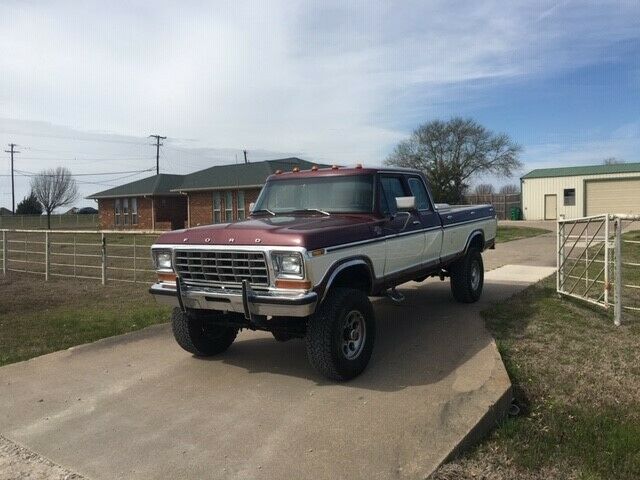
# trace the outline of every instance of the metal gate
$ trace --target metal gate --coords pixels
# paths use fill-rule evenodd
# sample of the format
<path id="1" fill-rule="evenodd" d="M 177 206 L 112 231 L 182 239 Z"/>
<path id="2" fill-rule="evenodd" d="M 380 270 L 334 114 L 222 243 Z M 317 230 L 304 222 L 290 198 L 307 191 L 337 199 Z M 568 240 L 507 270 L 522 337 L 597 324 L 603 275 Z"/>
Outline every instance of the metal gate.
<path id="1" fill-rule="evenodd" d="M 623 309 L 640 313 L 640 246 L 640 230 L 633 230 L 635 220 L 640 220 L 640 216 L 603 214 L 567 220 L 563 219 L 558 220 L 557 250 L 557 292 L 562 295 L 576 298 L 607 309 L 614 307 L 614 323 L 620 326 Z"/>

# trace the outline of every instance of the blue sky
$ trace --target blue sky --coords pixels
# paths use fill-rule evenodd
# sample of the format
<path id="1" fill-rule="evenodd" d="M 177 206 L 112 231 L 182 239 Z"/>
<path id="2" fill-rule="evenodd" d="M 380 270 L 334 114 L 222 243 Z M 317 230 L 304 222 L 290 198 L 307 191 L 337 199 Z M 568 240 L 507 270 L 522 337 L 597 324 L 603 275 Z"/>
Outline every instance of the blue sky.
<path id="1" fill-rule="evenodd" d="M 157 133 L 168 136 L 162 155 L 162 172 L 179 173 L 235 161 L 245 147 L 253 160 L 290 155 L 326 162 L 380 164 L 393 148 L 420 123 L 455 116 L 470 116 L 496 132 L 505 132 L 523 146 L 524 171 L 539 167 L 598 163 L 611 155 L 630 162 L 640 159 L 640 1 L 620 1 L 428 1 L 376 2 L 371 1 L 169 2 L 60 2 L 0 0 L 0 54 L 4 60 L 0 77 L 0 144 L 19 143 L 21 151 L 15 167 L 24 172 L 63 164 L 79 175 L 82 195 L 147 175 L 116 173 L 153 168 L 155 160 L 147 135 Z M 8 159 L 0 156 L 0 206 L 10 202 Z M 17 177 L 17 197 L 27 194 L 29 177 Z"/>

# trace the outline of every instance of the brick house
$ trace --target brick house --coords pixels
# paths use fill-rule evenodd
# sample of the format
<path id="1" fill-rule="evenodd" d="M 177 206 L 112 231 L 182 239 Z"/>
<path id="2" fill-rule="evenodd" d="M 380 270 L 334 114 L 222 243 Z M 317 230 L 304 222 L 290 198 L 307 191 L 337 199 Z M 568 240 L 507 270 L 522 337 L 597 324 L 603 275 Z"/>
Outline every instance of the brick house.
<path id="1" fill-rule="evenodd" d="M 166 230 L 184 228 L 187 218 L 187 200 L 185 196 L 173 190 L 181 184 L 184 177 L 181 175 L 159 174 L 93 194 L 86 198 L 98 200 L 99 224 L 101 229 L 117 229 Z"/>
<path id="2" fill-rule="evenodd" d="M 294 157 L 248 163 L 215 166 L 186 175 L 174 175 L 160 174 L 94 194 L 88 197 L 98 201 L 100 229 L 136 229 L 165 230 L 241 220 L 249 214 L 249 205 L 255 201 L 267 177 L 279 171 L 289 171 L 296 167 L 304 170 L 316 165 L 322 168 L 329 165 L 317 164 Z"/>
<path id="3" fill-rule="evenodd" d="M 302 169 L 309 169 L 316 164 L 294 157 L 249 163 L 214 166 L 185 176 L 181 186 L 174 191 L 187 195 L 188 219 L 187 223 L 189 227 L 217 223 L 229 222 L 245 218 L 249 213 L 249 205 L 255 201 L 267 177 L 279 170 L 284 171 L 289 171 L 295 167 Z M 318 164 L 319 167 L 327 166 Z"/>

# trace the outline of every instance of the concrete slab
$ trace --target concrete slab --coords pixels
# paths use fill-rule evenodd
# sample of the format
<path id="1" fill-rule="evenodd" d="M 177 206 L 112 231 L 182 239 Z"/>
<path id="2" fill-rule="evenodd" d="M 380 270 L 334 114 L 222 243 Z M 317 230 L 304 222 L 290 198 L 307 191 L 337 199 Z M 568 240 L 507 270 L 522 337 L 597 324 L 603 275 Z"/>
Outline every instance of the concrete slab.
<path id="1" fill-rule="evenodd" d="M 493 270 L 485 272 L 485 281 L 489 282 L 508 283 L 520 283 L 526 285 L 537 282 L 555 273 L 556 267 L 524 265 L 505 265 Z"/>
<path id="2" fill-rule="evenodd" d="M 59 464 L 91 478 L 327 478 L 423 478 L 433 471 L 504 395 L 511 386 L 498 353 L 478 314 L 487 304 L 516 292 L 523 286 L 488 283 L 481 303 L 460 306 L 451 299 L 448 283 L 436 281 L 402 286 L 407 301 L 398 307 L 383 299 L 375 302 L 379 336 L 369 369 L 360 377 L 346 384 L 332 384 L 317 376 L 307 364 L 303 342 L 278 343 L 264 333 L 244 332 L 226 354 L 210 361 L 193 358 L 177 347 L 166 324 L 0 368 L 0 432 Z"/>

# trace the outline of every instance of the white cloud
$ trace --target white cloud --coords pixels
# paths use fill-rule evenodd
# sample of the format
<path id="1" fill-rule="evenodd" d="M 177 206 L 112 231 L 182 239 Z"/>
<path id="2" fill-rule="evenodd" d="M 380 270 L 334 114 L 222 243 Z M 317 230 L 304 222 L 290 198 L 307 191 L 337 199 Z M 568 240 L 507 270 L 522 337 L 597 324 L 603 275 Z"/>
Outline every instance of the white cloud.
<path id="1" fill-rule="evenodd" d="M 613 43 L 640 36 L 640 8 L 636 2 L 512 2 L 410 1 L 404 2 L 336 1 L 315 3 L 283 0 L 264 2 L 150 2 L 133 5 L 129 2 L 0 2 L 0 55 L 4 61 L 0 78 L 0 117 L 47 122 L 75 130 L 132 136 L 139 144 L 151 132 L 185 140 L 182 146 L 206 148 L 222 159 L 235 148 L 297 154 L 314 160 L 379 163 L 395 143 L 406 134 L 406 122 L 414 119 L 416 98 L 420 99 L 423 118 L 452 93 L 478 80 L 502 81 L 552 73 L 601 60 Z M 1 142 L 14 141 L 6 121 L 0 133 Z M 42 137 L 23 137 L 25 144 L 42 147 Z M 90 150 L 109 154 L 104 142 L 96 142 Z M 34 124 L 32 134 L 52 128 Z M 148 152 L 146 144 L 135 147 L 135 151 Z M 54 142 L 61 149 L 65 142 Z"/>

